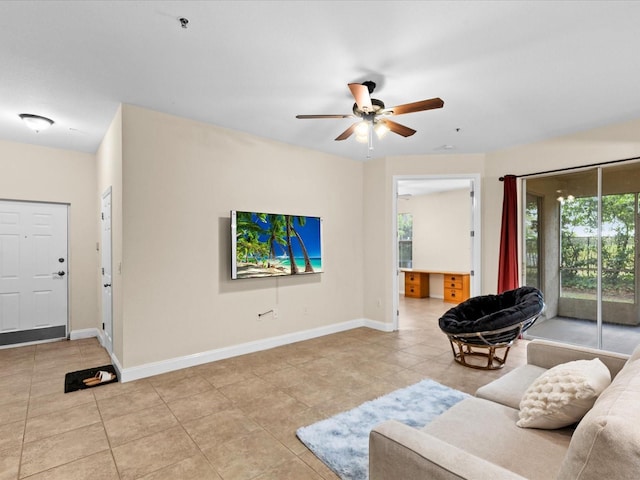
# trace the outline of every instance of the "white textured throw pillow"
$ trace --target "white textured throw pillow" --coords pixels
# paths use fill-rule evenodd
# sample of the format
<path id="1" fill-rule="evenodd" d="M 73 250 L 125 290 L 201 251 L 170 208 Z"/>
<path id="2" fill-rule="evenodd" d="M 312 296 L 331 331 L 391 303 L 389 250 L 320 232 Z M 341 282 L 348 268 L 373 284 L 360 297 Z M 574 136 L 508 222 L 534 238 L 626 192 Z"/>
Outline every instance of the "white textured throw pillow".
<path id="1" fill-rule="evenodd" d="M 555 429 L 564 427 L 577 422 L 590 410 L 598 396 L 611 382 L 610 372 L 599 358 L 591 360 L 578 360 L 558 365 L 541 374 L 530 386 L 525 393 L 520 403 L 519 419 L 517 426 L 525 428 Z"/>

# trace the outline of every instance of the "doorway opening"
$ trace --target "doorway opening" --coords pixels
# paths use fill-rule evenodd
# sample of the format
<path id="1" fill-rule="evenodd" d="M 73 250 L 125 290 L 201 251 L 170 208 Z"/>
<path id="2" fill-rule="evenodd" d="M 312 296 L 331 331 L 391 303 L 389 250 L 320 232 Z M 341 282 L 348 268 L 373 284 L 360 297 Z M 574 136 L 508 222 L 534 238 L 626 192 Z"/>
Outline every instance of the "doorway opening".
<path id="1" fill-rule="evenodd" d="M 401 322 L 400 298 L 439 299 L 447 306 L 453 306 L 466 298 L 479 294 L 481 288 L 480 283 L 480 176 L 476 174 L 462 175 L 406 175 L 393 177 L 393 206 L 392 210 L 393 252 L 393 329 L 397 330 Z"/>

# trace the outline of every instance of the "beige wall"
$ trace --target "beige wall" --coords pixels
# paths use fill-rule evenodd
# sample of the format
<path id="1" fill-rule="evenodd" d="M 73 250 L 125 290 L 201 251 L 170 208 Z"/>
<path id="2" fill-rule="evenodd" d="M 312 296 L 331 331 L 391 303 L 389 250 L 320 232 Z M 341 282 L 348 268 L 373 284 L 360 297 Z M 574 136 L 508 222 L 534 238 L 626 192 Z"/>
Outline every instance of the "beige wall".
<path id="1" fill-rule="evenodd" d="M 111 187 L 112 215 L 111 219 L 112 237 L 112 284 L 113 352 L 120 361 L 123 357 L 124 343 L 122 313 L 122 298 L 123 284 L 120 269 L 122 258 L 122 153 L 122 108 L 119 108 L 96 154 L 97 176 L 96 180 L 97 190 L 95 194 L 97 201 L 97 210 L 95 218 L 99 218 L 102 195 Z M 99 273 L 96 280 L 96 286 L 98 301 L 102 313 L 102 277 Z M 97 221 L 97 238 L 101 240 L 101 222 Z M 101 256 L 98 261 L 101 267 Z"/>
<path id="2" fill-rule="evenodd" d="M 96 291 L 94 287 L 98 261 L 98 253 L 96 249 L 97 236 L 94 228 L 96 215 L 95 183 L 96 168 L 93 155 L 89 154 L 4 141 L 0 141 L 0 199 L 64 203 L 69 204 L 69 300 L 70 331 L 91 328 L 96 328 L 99 315 Z"/>
<path id="3" fill-rule="evenodd" d="M 122 321 L 125 343 L 121 363 L 126 368 L 361 318 L 363 301 L 363 163 L 287 145 L 224 129 L 131 106 L 124 105 L 122 111 L 122 246 Z M 323 216 L 324 250 L 324 273 L 302 277 L 231 280 L 229 213 L 231 209 Z M 257 314 L 278 307 L 278 319 L 267 316 L 259 322 Z"/>
<path id="4" fill-rule="evenodd" d="M 411 213 L 413 217 L 413 268 L 417 269 L 441 271 L 466 272 L 471 271 L 471 244 L 470 240 L 471 222 L 471 209 L 469 189 L 455 190 L 411 197 L 406 200 L 399 200 L 397 207 L 398 213 Z"/>
<path id="5" fill-rule="evenodd" d="M 364 185 L 363 189 L 364 201 L 364 243 L 362 249 L 364 256 L 364 302 L 363 306 L 365 318 L 391 323 L 391 297 L 393 276 L 391 271 L 392 259 L 392 241 L 390 204 L 392 193 L 391 181 L 388 181 L 387 162 L 385 158 L 368 161 L 364 165 Z"/>

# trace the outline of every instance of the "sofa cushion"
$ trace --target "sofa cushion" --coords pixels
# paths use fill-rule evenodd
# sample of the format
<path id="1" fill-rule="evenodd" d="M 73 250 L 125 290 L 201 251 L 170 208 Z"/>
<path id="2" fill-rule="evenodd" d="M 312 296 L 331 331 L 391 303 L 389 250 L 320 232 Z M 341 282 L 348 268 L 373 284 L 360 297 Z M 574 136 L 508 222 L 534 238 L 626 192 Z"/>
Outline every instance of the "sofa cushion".
<path id="1" fill-rule="evenodd" d="M 477 397 L 496 402 L 515 409 L 519 409 L 520 403 L 524 394 L 531 384 L 542 374 L 547 371 L 547 369 L 533 365 L 526 364 L 519 367 L 486 385 L 479 388 L 474 395 Z"/>
<path id="2" fill-rule="evenodd" d="M 448 443 L 531 480 L 548 480 L 556 477 L 569 444 L 573 429 L 544 430 L 530 429 L 522 429 L 516 426 L 518 410 L 483 399 L 471 397 L 460 402 L 435 419 L 422 430 Z"/>
<path id="3" fill-rule="evenodd" d="M 600 396 L 592 408 L 585 416 L 576 429 L 558 478 L 564 480 L 572 479 L 579 480 L 601 480 L 607 478 L 615 478 L 616 480 L 637 479 L 640 466 L 640 408 L 638 408 L 640 396 L 640 359 L 629 363 L 620 371 L 611 384 Z"/>
<path id="4" fill-rule="evenodd" d="M 517 423 L 518 427 L 552 429 L 564 427 L 575 423 L 581 419 L 593 405 L 597 397 L 611 383 L 611 377 L 608 368 L 598 359 L 591 360 L 577 360 L 556 366 L 546 371 L 532 383 L 523 396 L 520 405 L 519 419 Z"/>
<path id="5" fill-rule="evenodd" d="M 630 356 L 627 362 L 629 363 L 634 361 L 640 359 L 640 343 L 634 350 Z"/>
<path id="6" fill-rule="evenodd" d="M 528 343 L 527 348 L 527 363 L 548 369 L 560 364 L 579 359 L 587 360 L 598 358 L 609 368 L 612 378 L 623 368 L 629 357 L 628 355 L 591 348 L 544 340 L 537 339 Z"/>

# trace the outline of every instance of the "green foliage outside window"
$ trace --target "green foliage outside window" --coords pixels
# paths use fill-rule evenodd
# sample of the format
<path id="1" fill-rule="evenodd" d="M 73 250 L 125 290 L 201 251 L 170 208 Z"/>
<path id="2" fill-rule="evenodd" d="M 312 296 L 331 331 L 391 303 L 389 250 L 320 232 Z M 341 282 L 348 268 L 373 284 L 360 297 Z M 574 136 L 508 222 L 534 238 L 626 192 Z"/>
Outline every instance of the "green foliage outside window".
<path id="1" fill-rule="evenodd" d="M 540 234 L 539 230 L 540 204 L 540 197 L 531 196 L 527 196 L 527 201 L 525 211 L 526 258 L 525 269 L 526 274 L 525 285 L 541 289 L 540 280 L 539 268 L 540 256 Z"/>
<path id="2" fill-rule="evenodd" d="M 612 301 L 633 302 L 635 293 L 635 213 L 638 203 L 638 194 L 630 193 L 617 195 L 602 196 L 602 278 L 603 298 Z M 582 197 L 561 203 L 561 295 L 566 297 L 595 298 L 597 281 L 597 197 Z"/>
<path id="3" fill-rule="evenodd" d="M 412 268 L 412 253 L 413 221 L 412 214 L 406 213 L 400 213 L 397 218 L 398 229 L 399 259 L 399 268 Z"/>

